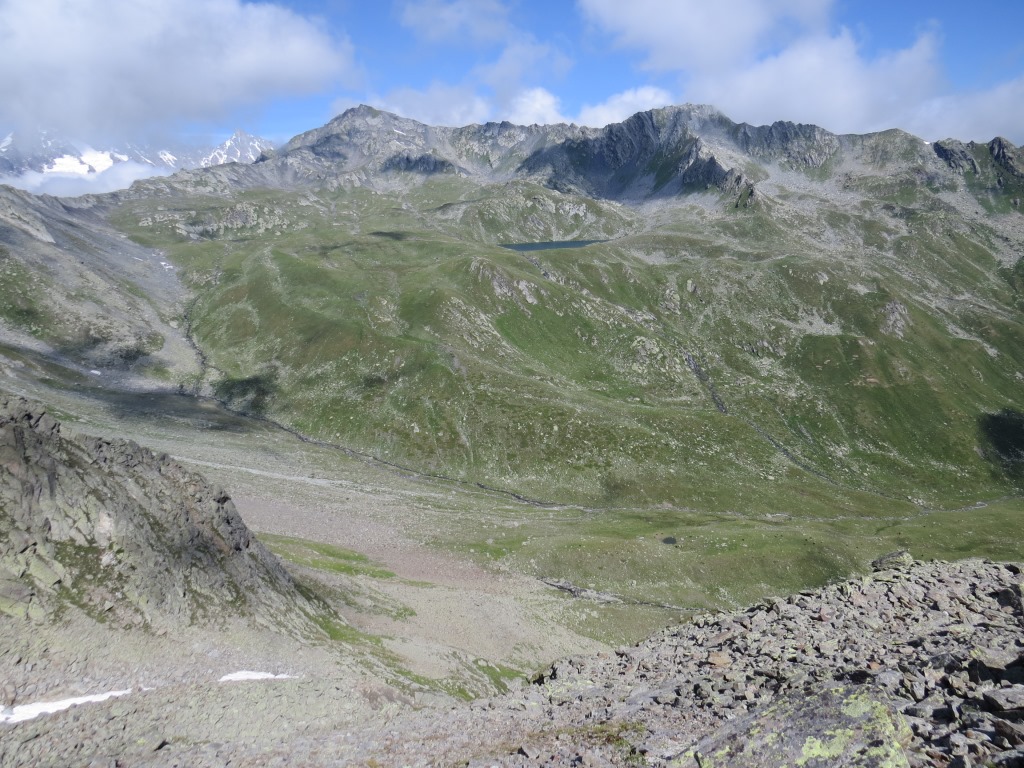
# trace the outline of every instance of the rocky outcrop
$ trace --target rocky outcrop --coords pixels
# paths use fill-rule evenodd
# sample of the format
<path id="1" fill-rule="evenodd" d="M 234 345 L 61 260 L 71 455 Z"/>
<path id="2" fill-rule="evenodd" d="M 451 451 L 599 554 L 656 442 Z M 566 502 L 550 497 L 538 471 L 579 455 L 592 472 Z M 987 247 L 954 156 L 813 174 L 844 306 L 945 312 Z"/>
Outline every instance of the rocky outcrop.
<path id="1" fill-rule="evenodd" d="M 954 171 L 960 174 L 967 172 L 978 174 L 979 170 L 978 164 L 968 149 L 962 142 L 952 139 L 947 139 L 935 142 L 932 146 L 936 155 L 942 160 Z"/>
<path id="2" fill-rule="evenodd" d="M 414 155 L 407 153 L 399 153 L 388 159 L 382 166 L 383 171 L 407 172 L 425 175 L 454 174 L 461 172 L 451 161 L 429 154 Z"/>
<path id="3" fill-rule="evenodd" d="M 997 137 L 988 143 L 988 149 L 991 156 L 998 169 L 1003 173 L 1017 180 L 1024 180 L 1024 153 L 1012 143 L 1001 137 Z"/>
<path id="4" fill-rule="evenodd" d="M 59 423 L 43 409 L 20 399 L 0 400 L 0 613 L 41 620 L 72 605 L 99 619 L 121 623 L 163 625 L 216 619 L 225 614 L 248 614 L 269 623 L 287 619 L 306 604 L 286 571 L 245 526 L 228 495 L 164 455 L 158 455 L 132 442 L 63 434 Z"/>
<path id="5" fill-rule="evenodd" d="M 784 160 L 798 166 L 813 168 L 821 167 L 840 150 L 840 140 L 833 134 L 817 126 L 780 121 L 768 126 L 751 126 L 745 123 L 735 127 L 734 136 L 737 145 L 744 151 L 762 160 Z"/>
<path id="6" fill-rule="evenodd" d="M 984 160 L 987 169 L 995 175 L 996 187 L 1001 188 L 1011 182 L 1016 189 L 1024 180 L 1024 155 L 1018 147 L 1002 137 L 997 137 L 984 146 L 991 161 L 991 166 Z M 933 148 L 937 156 L 945 162 L 955 172 L 961 174 L 968 172 L 978 175 L 983 171 L 971 150 L 979 150 L 982 145 L 978 145 L 973 142 L 967 144 L 951 139 L 934 142 Z"/>

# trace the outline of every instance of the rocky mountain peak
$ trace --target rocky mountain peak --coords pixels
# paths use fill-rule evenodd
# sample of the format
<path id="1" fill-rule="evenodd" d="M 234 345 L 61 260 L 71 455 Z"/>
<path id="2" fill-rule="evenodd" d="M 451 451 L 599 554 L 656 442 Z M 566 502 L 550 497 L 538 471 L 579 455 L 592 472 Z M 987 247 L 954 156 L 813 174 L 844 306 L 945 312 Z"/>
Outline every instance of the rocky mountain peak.
<path id="1" fill-rule="evenodd" d="M 239 129 L 234 132 L 227 140 L 211 151 L 200 157 L 193 158 L 185 157 L 184 162 L 180 167 L 208 167 L 232 162 L 247 163 L 254 162 L 265 153 L 270 152 L 274 147 L 273 143 L 265 139 L 257 137 Z"/>

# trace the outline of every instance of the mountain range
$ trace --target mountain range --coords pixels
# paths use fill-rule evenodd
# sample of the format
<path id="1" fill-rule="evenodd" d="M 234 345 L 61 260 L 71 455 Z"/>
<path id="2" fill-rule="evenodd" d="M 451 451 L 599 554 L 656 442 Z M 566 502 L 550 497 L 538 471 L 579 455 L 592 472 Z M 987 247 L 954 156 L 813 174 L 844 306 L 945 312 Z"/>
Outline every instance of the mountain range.
<path id="1" fill-rule="evenodd" d="M 40 131 L 36 136 L 26 136 L 20 133 L 8 132 L 0 141 L 0 176 L 17 177 L 27 172 L 73 174 L 83 175 L 101 172 L 118 163 L 133 162 L 168 171 L 212 166 L 228 162 L 251 163 L 273 147 L 270 141 L 238 131 L 220 145 L 207 147 L 176 147 L 126 143 L 98 148 L 83 142 L 55 136 L 46 131 Z"/>

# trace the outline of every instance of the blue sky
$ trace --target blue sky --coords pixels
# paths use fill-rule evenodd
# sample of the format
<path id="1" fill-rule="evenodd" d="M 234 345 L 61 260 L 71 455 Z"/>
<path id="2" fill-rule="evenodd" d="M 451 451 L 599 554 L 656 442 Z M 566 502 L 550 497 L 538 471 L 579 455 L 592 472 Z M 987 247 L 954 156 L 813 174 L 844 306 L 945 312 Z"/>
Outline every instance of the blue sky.
<path id="1" fill-rule="evenodd" d="M 899 127 L 931 140 L 948 136 L 985 141 L 998 134 L 1024 144 L 1024 4 L 978 0 L 973 3 L 853 0 L 732 0 L 728 3 L 685 0 L 281 0 L 256 4 L 234 0 L 0 0 L 0 130 L 44 125 L 86 141 L 167 138 L 183 133 L 199 138 L 222 137 L 239 127 L 279 141 L 320 125 L 350 105 L 367 103 L 433 124 L 461 124 L 506 119 L 521 123 L 570 121 L 597 126 L 620 120 L 636 111 L 674 103 L 712 103 L 736 121 L 764 123 L 780 120 L 816 123 L 834 132 L 863 132 Z"/>

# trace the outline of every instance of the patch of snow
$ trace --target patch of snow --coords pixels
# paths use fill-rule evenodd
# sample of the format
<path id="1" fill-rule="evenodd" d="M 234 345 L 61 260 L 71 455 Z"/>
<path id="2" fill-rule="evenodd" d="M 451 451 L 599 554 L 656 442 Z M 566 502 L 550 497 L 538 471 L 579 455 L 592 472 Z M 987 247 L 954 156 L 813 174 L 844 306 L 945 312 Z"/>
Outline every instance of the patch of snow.
<path id="1" fill-rule="evenodd" d="M 44 173 L 55 173 L 85 175 L 91 172 L 92 169 L 78 157 L 71 155 L 63 155 L 52 160 L 43 170 Z"/>
<path id="2" fill-rule="evenodd" d="M 5 709 L 0 711 L 0 722 L 7 723 L 16 723 L 32 719 L 41 715 L 55 713 L 83 703 L 101 702 L 113 697 L 123 696 L 133 692 L 131 688 L 124 690 L 71 698 L 49 702 L 38 702 L 30 704 L 20 705 Z"/>
<path id="3" fill-rule="evenodd" d="M 101 172 L 111 167 L 115 162 L 109 151 L 97 151 L 87 147 L 81 154 L 81 160 L 90 167 L 92 171 Z"/>
<path id="4" fill-rule="evenodd" d="M 202 167 L 209 167 L 224 164 L 228 161 L 228 156 L 223 149 L 217 149 L 202 159 Z"/>
<path id="5" fill-rule="evenodd" d="M 177 157 L 171 153 L 165 150 L 162 150 L 158 152 L 159 159 L 166 165 L 170 167 L 175 167 L 177 161 Z"/>
<path id="6" fill-rule="evenodd" d="M 3 140 L 0 140 L 0 153 L 4 153 L 8 149 L 11 144 L 13 140 L 13 133 L 9 133 Z"/>
<path id="7" fill-rule="evenodd" d="M 102 374 L 100 370 L 92 369 L 91 371 L 90 369 L 90 374 L 97 376 L 101 376 Z"/>
<path id="8" fill-rule="evenodd" d="M 295 679 L 294 676 L 283 674 L 276 675 L 271 673 L 245 670 L 225 675 L 220 678 L 218 682 L 254 681 L 255 680 L 282 679 Z"/>

